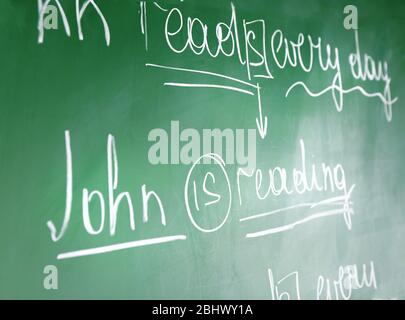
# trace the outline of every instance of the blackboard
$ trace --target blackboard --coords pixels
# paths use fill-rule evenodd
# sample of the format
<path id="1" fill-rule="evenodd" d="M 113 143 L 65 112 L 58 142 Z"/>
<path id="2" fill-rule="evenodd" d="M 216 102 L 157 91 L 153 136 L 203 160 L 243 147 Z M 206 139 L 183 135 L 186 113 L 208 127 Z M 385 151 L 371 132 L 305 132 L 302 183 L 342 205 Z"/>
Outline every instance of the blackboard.
<path id="1" fill-rule="evenodd" d="M 76 298 L 161 299 L 405 299 L 405 216 L 403 211 L 405 195 L 404 93 L 405 49 L 403 38 L 405 7 L 404 1 L 345 1 L 252 0 L 178 1 L 98 0 L 2 1 L 0 5 L 0 81 L 0 298 L 72 299 Z"/>

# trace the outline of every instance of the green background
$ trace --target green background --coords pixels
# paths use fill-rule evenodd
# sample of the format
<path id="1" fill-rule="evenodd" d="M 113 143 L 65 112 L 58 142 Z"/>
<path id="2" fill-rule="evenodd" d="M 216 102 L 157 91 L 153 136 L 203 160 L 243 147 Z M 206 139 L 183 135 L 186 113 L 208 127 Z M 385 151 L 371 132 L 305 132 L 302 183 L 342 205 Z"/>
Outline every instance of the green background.
<path id="1" fill-rule="evenodd" d="M 352 298 L 405 298 L 405 215 L 403 211 L 405 195 L 405 159 L 403 98 L 405 69 L 403 32 L 405 25 L 405 3 L 401 1 L 350 1 L 359 8 L 359 31 L 362 50 L 379 60 L 387 59 L 392 80 L 392 94 L 400 99 L 394 106 L 392 123 L 386 121 L 380 101 L 354 93 L 345 96 L 345 109 L 337 113 L 329 94 L 314 99 L 298 89 L 286 100 L 285 91 L 293 82 L 301 80 L 320 90 L 331 83 L 330 76 L 315 70 L 309 74 L 290 68 L 283 70 L 273 68 L 274 80 L 259 80 L 263 90 L 263 112 L 269 119 L 268 136 L 262 141 L 257 135 L 257 167 L 264 170 L 280 165 L 290 170 L 299 162 L 299 139 L 304 139 L 308 154 L 312 154 L 314 163 L 343 164 L 349 185 L 357 184 L 352 197 L 354 204 L 353 229 L 348 231 L 342 218 L 333 217 L 314 221 L 288 232 L 255 239 L 245 239 L 245 233 L 263 229 L 263 220 L 243 225 L 238 220 L 244 216 L 303 202 L 321 200 L 322 195 L 310 193 L 300 196 L 282 196 L 261 201 L 255 200 L 253 188 L 247 196 L 250 200 L 239 206 L 236 196 L 235 165 L 227 166 L 234 196 L 229 220 L 218 232 L 205 234 L 194 228 L 185 211 L 183 189 L 190 165 L 151 165 L 148 161 L 148 133 L 154 128 L 170 129 L 170 121 L 179 120 L 181 128 L 255 128 L 257 106 L 252 97 L 228 91 L 163 87 L 164 81 L 193 82 L 196 76 L 144 67 L 146 62 L 214 71 L 247 80 L 245 71 L 235 58 L 212 59 L 206 54 L 196 56 L 187 51 L 181 55 L 171 52 L 164 39 L 164 15 L 148 1 L 148 52 L 145 48 L 139 20 L 139 0 L 97 1 L 109 24 L 112 44 L 106 47 L 99 17 L 90 9 L 83 19 L 84 42 L 78 39 L 73 1 L 62 1 L 70 23 L 72 36 L 66 37 L 60 19 L 58 31 L 46 31 L 44 45 L 37 44 L 37 1 L 4 0 L 0 5 L 0 298 L 112 298 L 145 299 L 149 298 L 198 299 L 249 298 L 272 299 L 266 269 L 271 268 L 277 279 L 297 270 L 300 275 L 301 297 L 309 299 L 316 297 L 316 280 L 319 275 L 336 279 L 339 265 L 375 263 L 378 290 L 365 289 L 353 291 Z M 277 27 L 293 40 L 299 32 L 317 37 L 340 48 L 342 58 L 354 50 L 353 33 L 342 27 L 344 1 L 297 1 L 234 0 L 238 19 L 266 19 L 268 37 Z M 107 197 L 107 175 L 106 146 L 108 133 L 115 136 L 120 167 L 119 191 L 130 191 L 135 209 L 136 231 L 130 231 L 125 208 L 119 212 L 116 236 L 109 236 L 107 223 L 101 235 L 91 236 L 85 232 L 81 215 L 81 193 L 83 188 L 98 189 Z M 56 260 L 57 253 L 173 234 L 186 234 L 188 240 L 73 259 Z M 71 133 L 74 173 L 72 218 L 65 236 L 57 243 L 52 242 L 46 223 L 50 219 L 60 228 L 65 206 L 65 156 L 64 133 L 68 129 Z M 164 1 L 166 7 L 178 6 L 186 16 L 196 16 L 213 28 L 218 21 L 230 21 L 230 1 Z M 155 207 L 151 207 L 150 222 L 142 223 L 141 184 L 158 193 L 165 206 L 167 226 L 162 227 Z M 59 290 L 45 290 L 43 285 L 45 265 L 54 265 L 58 268 Z M 347 86 L 354 85 L 346 68 L 343 78 Z M 211 81 L 202 75 L 198 81 Z"/>

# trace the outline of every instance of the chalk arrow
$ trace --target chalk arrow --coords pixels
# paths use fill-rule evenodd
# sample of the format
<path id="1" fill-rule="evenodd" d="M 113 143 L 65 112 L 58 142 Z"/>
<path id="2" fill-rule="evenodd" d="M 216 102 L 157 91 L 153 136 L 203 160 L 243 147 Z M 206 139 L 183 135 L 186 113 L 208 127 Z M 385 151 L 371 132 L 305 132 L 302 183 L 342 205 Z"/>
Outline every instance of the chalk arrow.
<path id="1" fill-rule="evenodd" d="M 256 118 L 256 122 L 260 137 L 263 139 L 266 137 L 267 133 L 267 127 L 268 121 L 267 116 L 263 116 L 265 117 L 263 118 L 261 102 L 260 87 L 258 83 L 256 87 L 257 89 L 258 104 L 259 112 L 259 118 Z"/>

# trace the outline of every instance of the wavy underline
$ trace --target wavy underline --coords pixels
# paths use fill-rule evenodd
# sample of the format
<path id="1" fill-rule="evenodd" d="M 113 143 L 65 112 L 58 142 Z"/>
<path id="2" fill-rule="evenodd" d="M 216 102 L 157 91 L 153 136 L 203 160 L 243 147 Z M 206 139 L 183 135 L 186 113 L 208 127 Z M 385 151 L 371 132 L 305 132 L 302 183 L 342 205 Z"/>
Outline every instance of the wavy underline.
<path id="1" fill-rule="evenodd" d="M 342 93 L 345 94 L 350 93 L 354 91 L 358 91 L 362 93 L 364 96 L 369 97 L 378 97 L 384 104 L 385 105 L 392 105 L 397 102 L 398 98 L 399 97 L 397 97 L 392 100 L 387 100 L 382 94 L 378 92 L 370 93 L 366 91 L 363 87 L 359 86 L 355 86 L 351 88 L 347 89 L 345 89 L 341 88 L 334 84 L 318 92 L 312 92 L 304 82 L 300 81 L 298 81 L 290 86 L 288 90 L 286 92 L 285 97 L 287 97 L 292 89 L 296 87 L 297 85 L 301 85 L 307 93 L 308 94 L 313 97 L 318 97 L 332 90 L 337 90 Z"/>

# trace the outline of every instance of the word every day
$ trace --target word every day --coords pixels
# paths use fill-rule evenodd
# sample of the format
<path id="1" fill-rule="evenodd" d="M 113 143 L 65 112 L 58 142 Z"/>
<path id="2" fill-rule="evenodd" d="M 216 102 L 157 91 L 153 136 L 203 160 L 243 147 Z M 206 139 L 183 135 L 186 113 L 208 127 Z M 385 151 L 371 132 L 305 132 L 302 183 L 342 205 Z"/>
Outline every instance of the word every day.
<path id="1" fill-rule="evenodd" d="M 285 37 L 282 30 L 276 28 L 269 37 L 265 19 L 256 19 L 250 20 L 238 19 L 235 6 L 231 2 L 231 14 L 228 21 L 219 21 L 213 29 L 199 17 L 186 16 L 179 7 L 167 8 L 156 6 L 164 12 L 165 26 L 164 31 L 166 42 L 171 51 L 178 54 L 189 52 L 198 55 L 206 54 L 214 59 L 221 55 L 228 58 L 234 57 L 245 68 L 249 80 L 255 78 L 274 79 L 274 69 L 296 68 L 306 73 L 312 72 L 317 67 L 323 72 L 332 72 L 332 84 L 320 92 L 312 92 L 304 82 L 298 81 L 292 84 L 286 91 L 286 96 L 297 86 L 303 87 L 310 96 L 316 97 L 330 92 L 337 111 L 343 111 L 344 95 L 356 91 L 367 97 L 378 97 L 383 104 L 387 121 L 391 121 L 392 115 L 392 106 L 398 99 L 391 96 L 391 79 L 386 61 L 375 61 L 371 55 L 362 53 L 359 40 L 358 30 L 354 30 L 355 52 L 350 53 L 348 61 L 353 79 L 368 82 L 382 83 L 384 87 L 382 92 L 369 93 L 362 86 L 358 85 L 351 88 L 345 88 L 342 75 L 342 58 L 339 48 L 323 43 L 321 38 L 314 39 L 311 35 L 298 34 L 295 40 Z M 238 28 L 243 29 L 241 37 Z"/>
<path id="2" fill-rule="evenodd" d="M 325 205 L 341 205 L 342 209 L 332 211 L 333 214 L 342 214 L 349 229 L 351 228 L 351 217 L 352 212 L 350 196 L 354 186 L 348 187 L 343 167 L 339 164 L 332 168 L 324 163 L 318 168 L 314 163 L 308 173 L 304 141 L 300 140 L 300 146 L 301 168 L 293 168 L 291 175 L 291 186 L 288 182 L 286 169 L 278 167 L 268 170 L 268 177 L 267 188 L 264 184 L 265 178 L 261 169 L 255 169 L 249 173 L 240 167 L 237 174 L 237 185 L 239 202 L 241 206 L 244 193 L 251 187 L 251 182 L 254 182 L 254 186 L 258 199 L 263 200 L 272 195 L 276 197 L 282 194 L 290 195 L 294 193 L 301 194 L 314 191 L 321 192 L 325 191 L 340 192 L 339 196 L 310 205 L 311 208 Z M 82 190 L 82 219 L 85 230 L 89 235 L 96 236 L 105 230 L 107 209 L 109 214 L 109 232 L 111 236 L 115 235 L 118 212 L 119 210 L 128 217 L 130 229 L 134 231 L 136 226 L 134 213 L 133 200 L 129 191 L 119 192 L 119 164 L 114 135 L 109 134 L 107 140 L 107 197 L 99 190 L 89 190 L 85 186 Z M 53 241 L 58 241 L 66 234 L 72 215 L 73 191 L 73 176 L 74 168 L 70 137 L 70 131 L 65 131 L 66 167 L 66 194 L 65 211 L 62 224 L 58 232 L 55 224 L 51 221 L 46 222 Z M 190 178 L 195 167 L 200 164 L 198 160 L 190 167 L 185 183 L 185 206 L 191 222 L 197 229 L 203 232 L 211 232 L 219 230 L 228 219 L 231 209 L 232 187 L 222 159 L 216 156 L 214 160 L 219 158 L 218 162 L 225 176 L 225 180 L 229 188 L 229 207 L 224 219 L 219 225 L 214 226 L 208 231 L 197 224 L 195 218 L 196 213 L 202 214 L 194 210 L 189 202 L 187 194 L 190 190 L 186 187 L 192 184 Z M 161 225 L 166 227 L 167 219 L 163 202 L 157 193 L 143 184 L 141 188 L 142 218 L 143 223 L 147 223 L 149 219 L 149 205 L 152 200 L 157 208 Z M 202 192 L 211 199 L 204 207 L 215 205 L 221 201 L 222 197 L 217 190 L 213 189 L 216 183 L 213 178 L 214 185 L 206 184 L 207 176 L 213 177 L 213 173 L 208 170 L 203 181 Z M 291 225 L 269 230 L 255 234 L 247 234 L 246 237 L 255 237 L 288 230 L 304 222 L 296 222 Z M 123 246 L 107 248 L 109 250 L 83 251 L 62 256 L 63 258 L 100 253 L 127 248 Z M 96 227 L 90 218 L 98 213 L 100 222 Z M 321 217 L 332 215 L 328 210 L 326 214 L 318 215 L 310 219 L 306 218 L 305 222 Z M 98 204 L 98 209 L 91 212 L 89 204 L 94 201 Z M 264 215 L 243 217 L 241 221 L 258 218 Z M 182 235 L 174 239 L 183 240 L 187 237 Z M 160 242 L 148 242 L 145 244 L 156 244 Z M 214 213 L 220 216 L 222 212 L 218 211 Z"/>
<path id="3" fill-rule="evenodd" d="M 188 16 L 177 6 L 169 7 L 167 3 L 161 4 L 155 1 L 151 7 L 157 9 L 163 16 L 164 27 L 163 31 L 167 46 L 171 52 L 178 54 L 191 53 L 199 56 L 205 54 L 214 60 L 220 56 L 234 59 L 245 68 L 249 81 L 256 79 L 275 79 L 275 69 L 295 68 L 306 73 L 311 73 L 316 67 L 322 72 L 332 72 L 332 84 L 317 92 L 312 91 L 305 82 L 299 81 L 294 82 L 286 91 L 286 98 L 293 89 L 299 86 L 303 88 L 307 94 L 313 97 L 317 97 L 327 93 L 331 93 L 335 107 L 339 112 L 343 110 L 345 94 L 357 92 L 368 98 L 378 98 L 383 104 L 386 121 L 392 121 L 392 106 L 399 99 L 391 95 L 391 77 L 389 73 L 387 61 L 376 60 L 369 54 L 365 53 L 361 50 L 358 30 L 354 27 L 354 50 L 349 55 L 347 60 L 353 80 L 358 81 L 358 85 L 348 88 L 344 86 L 342 73 L 343 67 L 340 49 L 324 42 L 321 37 L 315 38 L 308 34 L 300 33 L 293 39 L 286 38 L 281 29 L 276 29 L 269 36 L 266 20 L 258 18 L 251 20 L 239 19 L 235 6 L 231 3 L 231 13 L 228 21 L 218 21 L 215 26 L 211 26 L 200 17 L 194 16 Z M 82 21 L 89 10 L 93 10 L 101 20 L 106 42 L 109 47 L 111 39 L 111 33 L 107 15 L 100 8 L 95 0 L 81 2 L 76 0 L 76 18 L 79 39 L 84 40 Z M 44 22 L 48 7 L 52 1 L 38 0 L 38 43 L 44 43 Z M 141 31 L 145 38 L 145 45 L 147 50 L 149 40 L 147 22 L 147 5 L 145 1 L 141 1 L 140 8 Z M 53 0 L 57 5 L 53 7 L 58 10 L 62 18 L 66 34 L 71 35 L 70 26 L 63 7 L 58 0 Z M 363 87 L 364 83 L 375 83 L 383 85 L 383 89 L 375 92 L 369 92 Z"/>
<path id="4" fill-rule="evenodd" d="M 377 283 L 375 271 L 374 262 L 371 261 L 367 264 L 362 264 L 361 269 L 355 264 L 339 266 L 336 278 L 334 279 L 321 275 L 317 278 L 316 291 L 316 300 L 349 300 L 357 290 L 367 289 L 377 290 Z M 300 285 L 301 281 L 299 272 L 295 271 L 276 279 L 272 270 L 269 267 L 268 272 L 268 277 L 271 295 L 273 300 L 301 300 L 301 292 Z"/>

